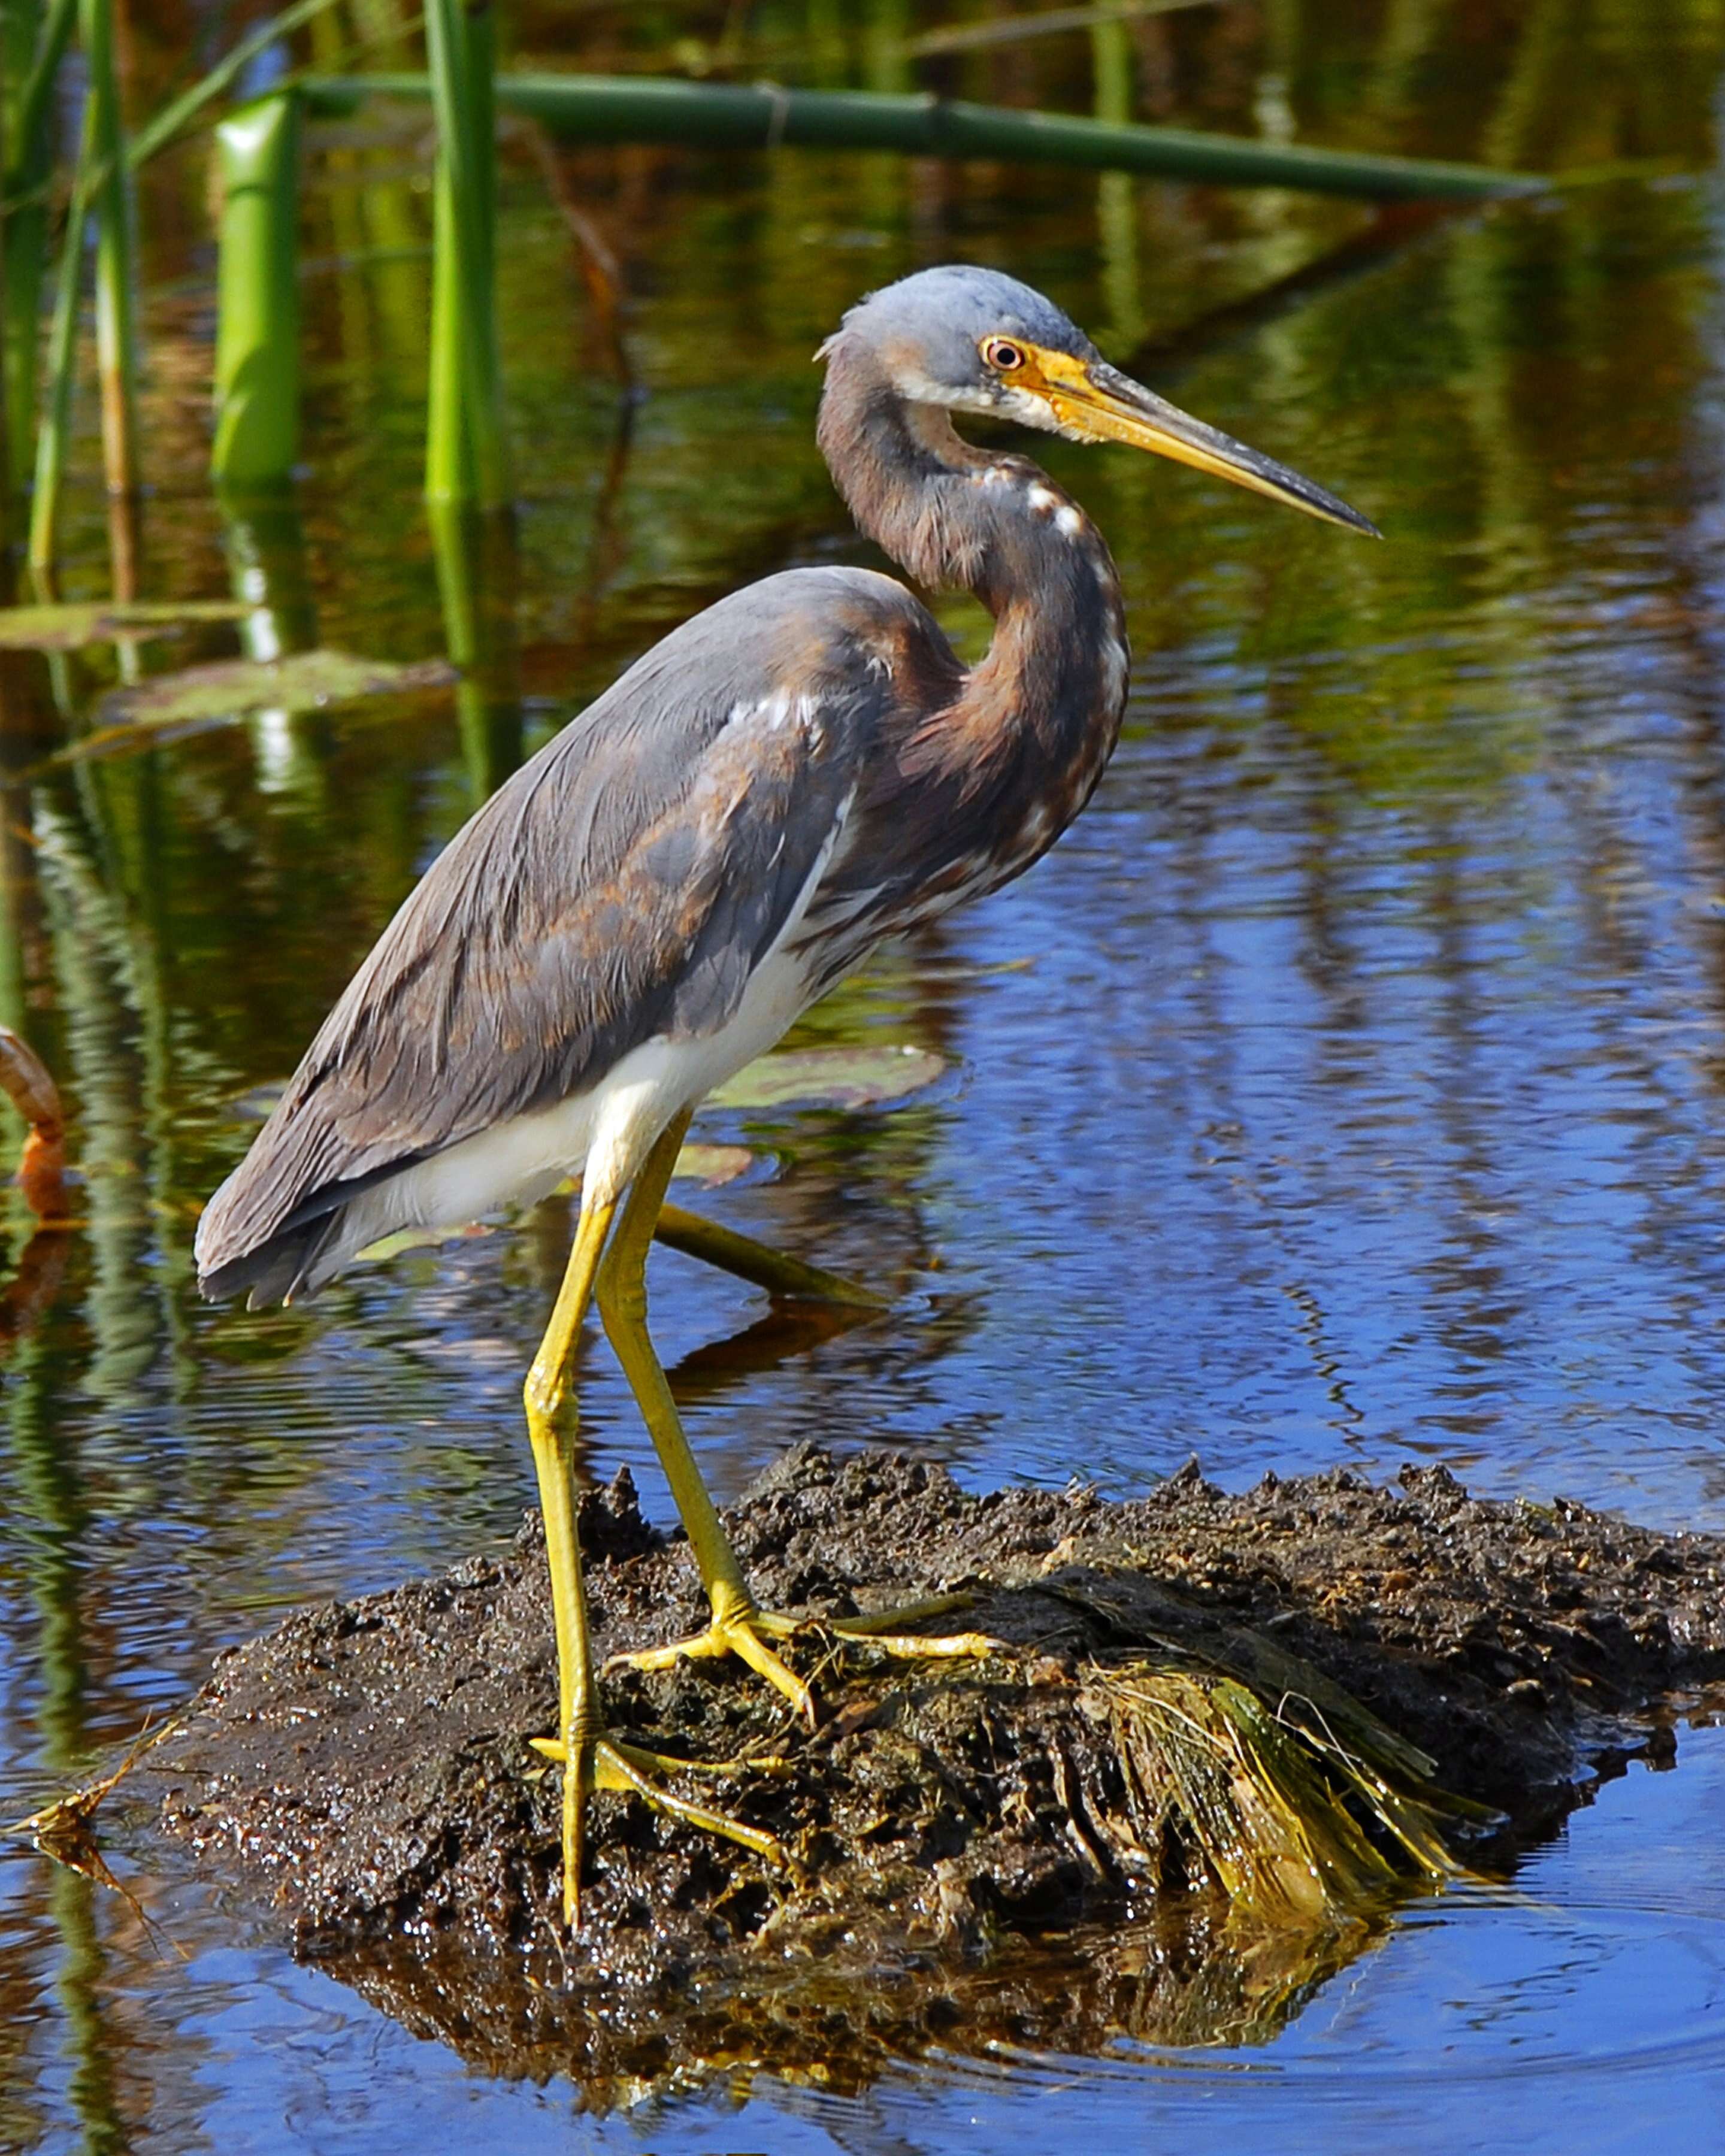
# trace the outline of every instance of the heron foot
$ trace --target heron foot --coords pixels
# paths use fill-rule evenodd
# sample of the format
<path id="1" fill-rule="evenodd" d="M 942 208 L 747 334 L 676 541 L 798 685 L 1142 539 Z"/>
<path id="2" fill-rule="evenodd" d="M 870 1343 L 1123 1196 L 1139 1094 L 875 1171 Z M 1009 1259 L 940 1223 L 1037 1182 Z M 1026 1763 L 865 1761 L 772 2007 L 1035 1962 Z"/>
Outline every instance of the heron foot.
<path id="1" fill-rule="evenodd" d="M 812 1689 L 768 1642 L 802 1635 L 864 1643 L 897 1659 L 982 1658 L 1008 1650 L 1004 1643 L 983 1633 L 927 1635 L 904 1629 L 969 1605 L 973 1596 L 952 1593 L 886 1611 L 842 1618 L 752 1609 L 716 1614 L 706 1630 L 665 1646 L 614 1656 L 605 1665 L 606 1674 L 624 1668 L 646 1671 L 666 1670 L 681 1661 L 714 1660 L 734 1654 L 788 1700 L 809 1730 L 818 1727 L 819 1712 Z"/>
<path id="2" fill-rule="evenodd" d="M 601 1732 L 574 1740 L 580 1768 L 573 1778 L 568 1774 L 568 1748 L 559 1738 L 529 1738 L 531 1748 L 564 1767 L 563 1837 L 563 1912 L 571 1931 L 579 1928 L 579 1880 L 584 1843 L 584 1815 L 587 1796 L 597 1790 L 635 1795 L 663 1814 L 695 1829 L 729 1839 L 783 1871 L 795 1869 L 787 1852 L 773 1834 L 681 1797 L 664 1786 L 660 1778 L 691 1772 L 715 1774 L 754 1771 L 783 1772 L 784 1763 L 776 1760 L 691 1761 L 652 1751 Z"/>

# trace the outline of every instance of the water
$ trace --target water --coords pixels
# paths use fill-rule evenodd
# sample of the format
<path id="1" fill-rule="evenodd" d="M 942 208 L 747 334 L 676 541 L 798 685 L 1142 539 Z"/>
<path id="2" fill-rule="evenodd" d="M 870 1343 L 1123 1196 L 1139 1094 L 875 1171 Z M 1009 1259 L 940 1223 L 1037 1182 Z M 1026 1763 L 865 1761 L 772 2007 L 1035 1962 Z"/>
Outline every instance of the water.
<path id="1" fill-rule="evenodd" d="M 1575 1496 L 1661 1525 L 1725 1528 L 1725 771 L 1720 246 L 1709 108 L 1721 25 L 1585 8 L 1380 11 L 1363 3 L 1311 23 L 1194 10 L 1139 65 L 1177 118 L 1371 146 L 1568 165 L 1662 157 L 1672 169 L 1449 222 L 1182 366 L 1181 401 L 1335 486 L 1390 535 L 1374 547 L 1129 454 L 1045 447 L 1119 555 L 1137 655 L 1126 740 L 1090 811 L 1032 877 L 880 962 L 807 1024 L 806 1040 L 916 1041 L 952 1059 L 945 1082 L 891 1114 L 708 1117 L 762 1158 L 711 1210 L 895 1291 L 891 1322 L 811 1340 L 732 1283 L 662 1260 L 655 1317 L 703 1466 L 726 1495 L 799 1436 L 911 1445 L 975 1486 L 1081 1475 L 1123 1493 L 1198 1452 L 1213 1478 L 1442 1459 L 1480 1491 Z M 3 788 L 8 904 L 0 997 L 64 1077 L 87 1181 L 87 1226 L 8 1338 L 0 1459 L 0 1815 L 28 1810 L 197 1684 L 216 1650 L 305 1599 L 373 1588 L 504 1541 L 532 1496 L 518 1384 L 562 1259 L 556 1213 L 353 1276 L 307 1311 L 251 1317 L 197 1303 L 188 1255 L 197 1205 L 247 1142 L 236 1099 L 285 1073 L 397 901 L 515 749 L 501 690 L 489 714 L 441 694 L 234 728 Z M 1722 1737 L 1686 1732 L 1676 1771 L 1610 1784 L 1509 1886 L 1420 1905 L 1260 2047 L 901 2069 L 855 2099 L 762 2081 L 624 2119 L 578 2118 L 574 2092 L 490 2084 L 288 1959 L 267 1928 L 174 1874 L 123 1813 L 112 1857 L 144 1911 L 0 1845 L 0 2148 L 354 2149 L 482 2133 L 497 2148 L 942 2151 L 1019 2137 L 1245 2149 L 1703 2145 L 1725 2095 Z M 529 747 L 673 622 L 733 585 L 795 561 L 862 558 L 812 450 L 813 348 L 856 292 L 929 258 L 992 259 L 1044 285 L 1124 360 L 1363 229 L 1350 206 L 828 157 L 732 162 L 606 153 L 574 172 L 629 269 L 643 400 L 631 418 L 585 321 L 565 234 L 526 162 L 506 174 L 507 357 L 525 486 L 510 658 Z M 416 497 L 424 258 L 388 249 L 389 216 L 424 221 L 400 142 L 367 151 L 398 187 L 331 167 L 311 208 L 305 575 L 325 641 L 398 659 L 444 649 L 436 563 Z M 226 588 L 222 528 L 198 477 L 210 277 L 193 162 L 152 181 L 148 588 L 204 596 Z M 593 1470 L 629 1460 L 660 1517 L 669 1510 L 621 1383 L 594 1348 L 583 1383 Z M 1031 81 L 1048 103 L 1088 96 L 1084 41 L 1048 40 Z M 101 504 L 75 498 L 74 588 L 102 588 Z M 8 690 L 58 739 L 47 680 L 29 663 Z M 113 673 L 99 653 L 72 685 L 82 711 Z"/>

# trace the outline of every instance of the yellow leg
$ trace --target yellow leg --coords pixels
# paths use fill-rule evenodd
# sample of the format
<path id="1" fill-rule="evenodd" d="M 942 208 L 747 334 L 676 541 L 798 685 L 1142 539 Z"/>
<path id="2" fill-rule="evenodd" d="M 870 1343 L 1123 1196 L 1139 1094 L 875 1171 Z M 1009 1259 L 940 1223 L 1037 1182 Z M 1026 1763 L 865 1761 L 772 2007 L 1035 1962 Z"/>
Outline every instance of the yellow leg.
<path id="1" fill-rule="evenodd" d="M 710 1603 L 711 1619 L 706 1631 L 668 1647 L 617 1657 L 618 1663 L 644 1669 L 665 1668 L 680 1658 L 706 1659 L 735 1654 L 789 1700 L 811 1728 L 817 1720 L 814 1694 L 767 1642 L 769 1637 L 784 1639 L 811 1620 L 757 1607 L 696 1466 L 648 1329 L 644 1263 L 688 1119 L 686 1113 L 665 1131 L 636 1178 L 612 1245 L 599 1269 L 594 1291 L 605 1329 L 643 1414 L 686 1532 Z M 952 1595 L 886 1614 L 824 1621 L 825 1629 L 845 1636 L 867 1638 L 883 1651 L 906 1656 L 983 1655 L 998 1651 L 1000 1644 L 977 1633 L 926 1639 L 896 1629 L 963 1605 L 968 1598 Z"/>
<path id="2" fill-rule="evenodd" d="M 540 1742 L 539 1748 L 563 1761 L 562 1818 L 564 1915 L 572 1928 L 578 1923 L 586 1795 L 594 1788 L 630 1791 L 686 1823 L 725 1835 L 773 1861 L 783 1859 L 773 1836 L 673 1796 L 648 1777 L 681 1764 L 614 1742 L 604 1733 L 594 1671 L 576 1522 L 572 1415 L 565 1416 L 574 1346 L 589 1301 L 615 1207 L 583 1205 L 564 1280 L 526 1383 L 524 1397 L 544 1519 L 558 1661 L 559 1727 L 557 1739 Z"/>

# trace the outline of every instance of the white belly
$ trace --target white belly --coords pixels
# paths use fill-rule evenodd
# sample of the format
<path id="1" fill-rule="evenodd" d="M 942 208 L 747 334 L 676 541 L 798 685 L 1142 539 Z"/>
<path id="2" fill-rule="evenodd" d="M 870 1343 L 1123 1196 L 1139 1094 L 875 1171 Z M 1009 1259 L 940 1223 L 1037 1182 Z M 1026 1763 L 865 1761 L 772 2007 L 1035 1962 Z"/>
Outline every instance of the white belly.
<path id="1" fill-rule="evenodd" d="M 595 1204 L 619 1198 L 669 1122 L 777 1042 L 812 999 L 807 969 L 780 947 L 752 974 L 737 1011 L 721 1029 L 699 1039 L 652 1039 L 625 1056 L 593 1086 L 549 1109 L 512 1118 L 408 1169 L 352 1203 L 343 1222 L 336 1265 L 359 1250 L 404 1228 L 457 1228 L 507 1204 L 532 1202 L 572 1173 L 581 1176 L 584 1194 Z M 320 1264 L 322 1278 L 336 1267 Z"/>

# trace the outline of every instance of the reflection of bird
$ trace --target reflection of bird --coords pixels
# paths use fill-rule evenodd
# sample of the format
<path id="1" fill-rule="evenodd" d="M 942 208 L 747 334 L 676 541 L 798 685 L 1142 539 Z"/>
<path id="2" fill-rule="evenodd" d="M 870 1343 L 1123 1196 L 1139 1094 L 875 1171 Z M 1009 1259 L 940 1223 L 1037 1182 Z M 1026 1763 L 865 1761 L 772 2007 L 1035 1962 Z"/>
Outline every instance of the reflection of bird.
<path id="1" fill-rule="evenodd" d="M 927 611 L 897 583 L 860 568 L 803 568 L 769 578 L 719 603 L 670 634 L 502 787 L 434 863 L 337 1004 L 250 1153 L 207 1209 L 197 1243 L 203 1291 L 270 1301 L 316 1290 L 363 1246 L 404 1225 L 457 1224 L 582 1171 L 581 1213 L 567 1273 L 525 1393 L 546 1522 L 561 1672 L 561 1730 L 541 1748 L 564 1761 L 565 1912 L 577 1911 L 584 1789 L 620 1787 L 776 1856 L 771 1840 L 659 1788 L 654 1757 L 607 1736 L 600 1722 L 575 1533 L 571 1437 L 559 1424 L 578 1329 L 593 1297 L 669 1476 L 712 1607 L 708 1631 L 646 1660 L 735 1652 L 809 1712 L 809 1692 L 769 1645 L 793 1620 L 756 1607 L 701 1480 L 645 1327 L 644 1260 L 691 1111 L 883 939 L 1004 884 L 1037 860 L 1085 803 L 1117 741 L 1128 665 L 1120 586 L 1104 542 L 1082 511 L 1032 463 L 964 443 L 947 413 L 977 412 L 1086 441 L 1116 440 L 1159 453 L 1344 526 L 1373 528 L 1327 492 L 1169 406 L 1114 369 L 1051 303 L 1004 275 L 955 265 L 916 274 L 863 301 L 829 341 L 818 439 L 860 526 L 926 584 L 970 589 L 996 617 L 988 656 L 967 670 Z"/>

